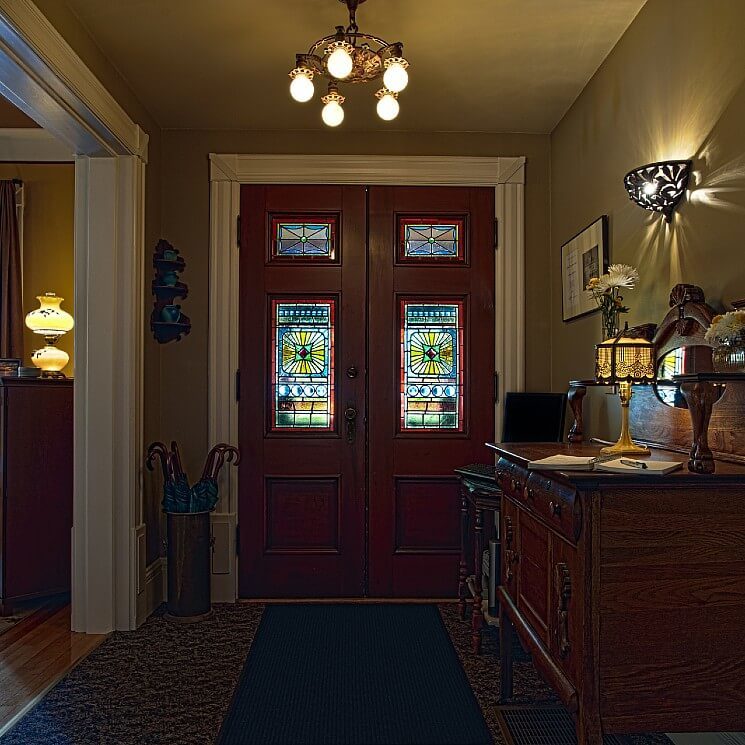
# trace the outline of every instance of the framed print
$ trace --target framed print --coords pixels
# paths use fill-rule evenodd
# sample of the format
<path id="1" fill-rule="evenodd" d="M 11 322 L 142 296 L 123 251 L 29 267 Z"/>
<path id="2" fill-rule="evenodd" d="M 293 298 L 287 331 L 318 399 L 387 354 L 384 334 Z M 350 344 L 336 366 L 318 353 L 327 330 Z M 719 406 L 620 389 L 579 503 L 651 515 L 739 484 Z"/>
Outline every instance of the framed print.
<path id="1" fill-rule="evenodd" d="M 590 293 L 585 289 L 590 279 L 599 276 L 607 271 L 609 261 L 608 252 L 608 217 L 603 215 L 561 246 L 562 305 L 563 321 L 569 321 L 599 309 Z"/>
<path id="2" fill-rule="evenodd" d="M 21 359 L 9 358 L 0 358 L 0 377 L 16 377 L 21 363 Z"/>

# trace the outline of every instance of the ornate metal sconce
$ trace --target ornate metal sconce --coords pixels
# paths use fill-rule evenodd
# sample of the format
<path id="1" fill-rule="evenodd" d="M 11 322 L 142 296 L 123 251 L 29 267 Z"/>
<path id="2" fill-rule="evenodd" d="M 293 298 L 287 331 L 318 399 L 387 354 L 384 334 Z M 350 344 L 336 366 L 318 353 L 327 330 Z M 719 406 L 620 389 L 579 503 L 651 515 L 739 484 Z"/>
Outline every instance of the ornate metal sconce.
<path id="1" fill-rule="evenodd" d="M 691 163 L 690 159 L 680 161 L 663 161 L 642 166 L 631 171 L 624 176 L 624 185 L 631 200 L 646 210 L 662 213 L 669 224 L 672 219 L 672 213 L 683 196 L 687 187 L 690 173 Z"/>

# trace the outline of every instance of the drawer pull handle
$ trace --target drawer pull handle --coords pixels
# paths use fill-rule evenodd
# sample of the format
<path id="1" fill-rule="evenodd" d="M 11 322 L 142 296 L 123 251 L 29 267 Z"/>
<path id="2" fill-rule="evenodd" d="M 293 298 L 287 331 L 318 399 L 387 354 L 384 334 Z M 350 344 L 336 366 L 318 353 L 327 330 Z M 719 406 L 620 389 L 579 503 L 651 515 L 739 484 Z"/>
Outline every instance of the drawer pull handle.
<path id="1" fill-rule="evenodd" d="M 549 504 L 549 508 L 552 514 L 556 517 L 561 517 L 561 511 L 562 507 L 560 502 L 551 501 Z"/>
<path id="2" fill-rule="evenodd" d="M 535 494 L 532 488 L 527 488 L 527 495 L 529 499 L 534 500 L 535 498 Z"/>

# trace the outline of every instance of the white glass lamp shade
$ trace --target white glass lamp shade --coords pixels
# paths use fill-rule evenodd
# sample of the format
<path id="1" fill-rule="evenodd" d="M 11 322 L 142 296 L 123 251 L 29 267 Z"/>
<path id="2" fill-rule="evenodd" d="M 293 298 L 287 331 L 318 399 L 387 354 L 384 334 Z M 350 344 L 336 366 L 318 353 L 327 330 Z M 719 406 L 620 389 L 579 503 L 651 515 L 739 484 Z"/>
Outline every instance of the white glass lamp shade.
<path id="1" fill-rule="evenodd" d="M 37 297 L 40 304 L 39 308 L 28 313 L 25 319 L 26 326 L 36 334 L 43 336 L 48 340 L 55 340 L 74 328 L 74 318 L 59 306 L 64 299 L 56 296 L 52 291 Z"/>
<path id="2" fill-rule="evenodd" d="M 395 96 L 392 92 L 381 92 L 378 93 L 379 98 L 376 109 L 380 118 L 386 121 L 390 121 L 394 119 L 398 116 L 400 108 L 399 104 Z"/>
<path id="3" fill-rule="evenodd" d="M 304 71 L 293 71 L 292 75 L 292 81 L 290 85 L 290 94 L 295 101 L 302 102 L 307 102 L 314 96 L 314 85 L 312 81 L 312 73 Z"/>
<path id="4" fill-rule="evenodd" d="M 69 363 L 69 355 L 63 350 L 51 345 L 46 346 L 33 352 L 31 356 L 33 364 L 45 372 L 59 372 Z"/>
<path id="5" fill-rule="evenodd" d="M 403 91 L 406 87 L 408 83 L 409 76 L 406 68 L 408 64 L 402 59 L 395 59 L 389 61 L 386 65 L 386 69 L 384 74 L 383 83 L 387 89 L 395 93 Z"/>
<path id="6" fill-rule="evenodd" d="M 340 45 L 329 54 L 327 61 L 327 67 L 329 74 L 338 79 L 345 79 L 351 74 L 354 63 L 351 55 L 348 50 Z"/>
<path id="7" fill-rule="evenodd" d="M 339 126 L 342 122 L 344 118 L 344 112 L 343 108 L 338 101 L 332 100 L 325 104 L 322 110 L 322 119 L 327 126 L 334 127 Z"/>

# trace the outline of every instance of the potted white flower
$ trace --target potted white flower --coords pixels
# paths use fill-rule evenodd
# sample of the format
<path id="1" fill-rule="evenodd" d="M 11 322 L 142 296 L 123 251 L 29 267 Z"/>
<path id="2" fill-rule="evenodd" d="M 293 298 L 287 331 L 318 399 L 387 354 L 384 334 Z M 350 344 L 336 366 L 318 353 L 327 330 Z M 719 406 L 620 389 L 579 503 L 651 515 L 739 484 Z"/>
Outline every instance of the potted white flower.
<path id="1" fill-rule="evenodd" d="M 633 289 L 639 280 L 639 273 L 633 266 L 622 264 L 614 264 L 609 267 L 607 272 L 599 277 L 593 278 L 587 283 L 586 290 L 591 292 L 593 298 L 602 312 L 603 340 L 615 337 L 619 332 L 619 314 L 628 313 L 629 309 L 623 302 L 624 298 L 620 293 L 622 289 Z"/>

